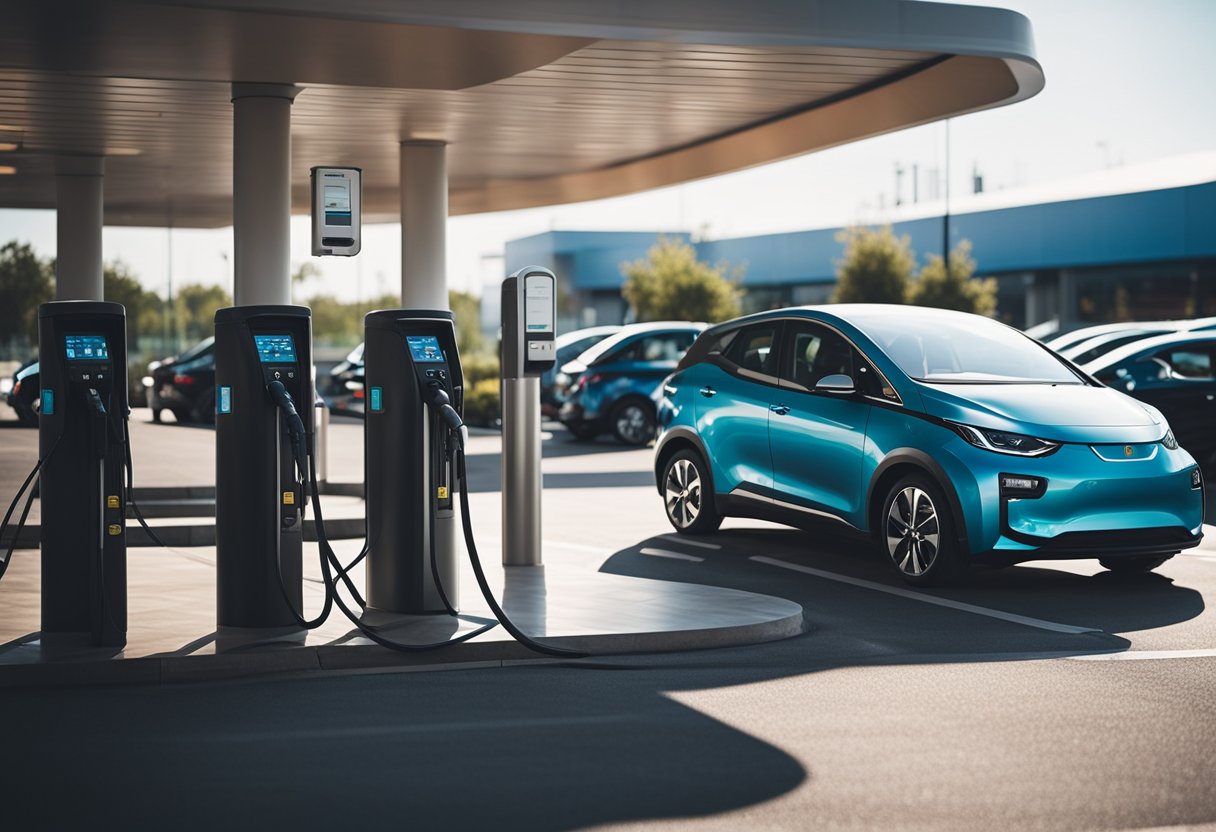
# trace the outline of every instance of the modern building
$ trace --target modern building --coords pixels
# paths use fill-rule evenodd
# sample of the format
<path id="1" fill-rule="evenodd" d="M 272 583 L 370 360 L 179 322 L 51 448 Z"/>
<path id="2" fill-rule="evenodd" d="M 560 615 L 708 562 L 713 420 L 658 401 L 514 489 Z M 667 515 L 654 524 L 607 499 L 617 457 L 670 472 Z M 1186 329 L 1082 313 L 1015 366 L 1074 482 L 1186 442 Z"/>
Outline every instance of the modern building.
<path id="1" fill-rule="evenodd" d="M 1101 173 L 1047 187 L 974 195 L 948 217 L 951 246 L 970 239 L 980 275 L 998 279 L 998 317 L 1021 328 L 1057 318 L 1063 327 L 1084 322 L 1161 319 L 1216 315 L 1216 155 L 1209 152 Z M 687 233 L 552 231 L 507 243 L 505 256 L 507 272 L 528 264 L 548 265 L 560 278 L 565 328 L 623 322 L 630 312 L 621 296 L 622 264 L 643 258 L 659 236 L 690 240 Z M 834 287 L 837 262 L 844 251 L 835 228 L 693 242 L 700 260 L 744 266 L 745 311 L 829 301 Z M 945 218 L 939 205 L 920 207 L 935 214 L 905 217 L 892 223 L 896 235 L 907 235 L 919 259 L 942 250 Z M 1169 186 L 1137 190 L 1147 181 Z"/>

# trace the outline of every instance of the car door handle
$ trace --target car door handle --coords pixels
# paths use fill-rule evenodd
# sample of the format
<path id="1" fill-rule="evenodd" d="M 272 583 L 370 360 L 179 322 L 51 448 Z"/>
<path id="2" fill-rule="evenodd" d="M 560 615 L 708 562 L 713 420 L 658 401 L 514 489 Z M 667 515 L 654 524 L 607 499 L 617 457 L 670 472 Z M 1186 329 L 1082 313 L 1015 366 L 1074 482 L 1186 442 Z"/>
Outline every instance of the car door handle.
<path id="1" fill-rule="evenodd" d="M 789 406 L 781 405 L 771 405 L 770 409 L 774 414 L 782 416 L 787 415 L 791 409 Z"/>
<path id="2" fill-rule="evenodd" d="M 711 398 L 716 395 L 716 390 L 708 386 L 704 386 L 699 391 L 702 396 L 707 398 Z"/>

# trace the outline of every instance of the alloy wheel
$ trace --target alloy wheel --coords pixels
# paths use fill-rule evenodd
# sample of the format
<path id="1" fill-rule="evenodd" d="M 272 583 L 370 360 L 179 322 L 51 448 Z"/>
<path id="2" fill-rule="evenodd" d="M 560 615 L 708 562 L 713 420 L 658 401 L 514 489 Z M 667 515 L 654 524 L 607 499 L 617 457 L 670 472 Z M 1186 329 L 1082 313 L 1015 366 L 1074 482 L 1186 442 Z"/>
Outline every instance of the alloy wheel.
<path id="1" fill-rule="evenodd" d="M 616 434 L 630 444 L 643 444 L 651 438 L 653 429 L 649 418 L 643 407 L 637 404 L 629 404 L 618 412 L 616 420 Z"/>
<path id="2" fill-rule="evenodd" d="M 920 576 L 931 568 L 939 552 L 940 525 L 937 511 L 928 493 L 920 488 L 909 486 L 899 491 L 891 503 L 886 521 L 885 536 L 890 557 L 900 571 L 909 576 Z"/>
<path id="3" fill-rule="evenodd" d="M 664 493 L 666 509 L 670 519 L 678 528 L 687 528 L 695 522 L 701 511 L 702 494 L 701 479 L 696 466 L 687 459 L 677 459 L 669 468 L 664 487 Z"/>

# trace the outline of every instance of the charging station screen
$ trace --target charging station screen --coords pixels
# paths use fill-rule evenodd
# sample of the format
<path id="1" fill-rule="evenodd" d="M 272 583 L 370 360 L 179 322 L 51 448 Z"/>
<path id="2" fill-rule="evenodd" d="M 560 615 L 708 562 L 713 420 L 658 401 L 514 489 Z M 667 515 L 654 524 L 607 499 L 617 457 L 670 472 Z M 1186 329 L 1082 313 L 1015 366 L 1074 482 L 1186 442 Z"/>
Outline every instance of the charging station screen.
<path id="1" fill-rule="evenodd" d="M 436 336 L 407 336 L 406 340 L 413 360 L 420 363 L 433 363 L 446 361 Z"/>
<path id="2" fill-rule="evenodd" d="M 344 178 L 334 182 L 324 182 L 323 187 L 323 203 L 326 226 L 352 226 L 351 188 L 349 181 Z"/>
<path id="3" fill-rule="evenodd" d="M 254 334 L 255 344 L 261 363 L 295 363 L 296 357 L 293 337 L 289 334 Z"/>
<path id="4" fill-rule="evenodd" d="M 83 360 L 96 361 L 109 359 L 108 348 L 105 336 L 99 335 L 64 335 L 64 342 L 67 360 Z"/>

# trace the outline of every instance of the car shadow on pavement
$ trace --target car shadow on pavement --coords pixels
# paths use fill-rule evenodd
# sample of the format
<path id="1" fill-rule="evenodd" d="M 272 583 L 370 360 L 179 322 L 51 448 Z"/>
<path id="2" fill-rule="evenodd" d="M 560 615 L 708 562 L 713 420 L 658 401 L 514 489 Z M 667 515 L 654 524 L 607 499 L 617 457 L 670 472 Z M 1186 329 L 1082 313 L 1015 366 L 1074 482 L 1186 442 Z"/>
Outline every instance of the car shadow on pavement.
<path id="1" fill-rule="evenodd" d="M 1093 575 L 1078 574 L 1038 562 L 996 570 L 974 570 L 965 581 L 955 586 L 923 589 L 906 585 L 863 537 L 776 528 L 735 528 L 693 539 L 702 546 L 683 545 L 674 535 L 648 538 L 607 558 L 600 571 L 626 576 L 717 586 L 784 598 L 802 605 L 812 636 L 802 639 L 809 659 L 834 666 L 926 656 L 945 662 L 954 654 L 961 660 L 1033 657 L 1040 654 L 1090 654 L 1125 650 L 1132 644 L 1122 634 L 1171 626 L 1197 617 L 1206 609 L 1201 593 L 1158 573 L 1130 576 L 1104 572 Z M 957 605 L 967 605 L 1095 632 L 1060 632 L 966 612 Z M 839 576 L 843 581 L 783 568 L 755 556 Z M 955 604 L 950 608 L 905 597 L 906 591 Z M 700 560 L 654 556 L 655 548 Z M 867 584 L 894 589 L 890 594 Z"/>

